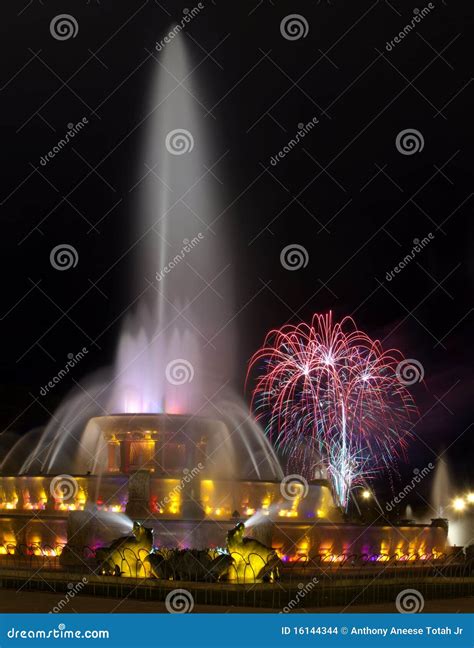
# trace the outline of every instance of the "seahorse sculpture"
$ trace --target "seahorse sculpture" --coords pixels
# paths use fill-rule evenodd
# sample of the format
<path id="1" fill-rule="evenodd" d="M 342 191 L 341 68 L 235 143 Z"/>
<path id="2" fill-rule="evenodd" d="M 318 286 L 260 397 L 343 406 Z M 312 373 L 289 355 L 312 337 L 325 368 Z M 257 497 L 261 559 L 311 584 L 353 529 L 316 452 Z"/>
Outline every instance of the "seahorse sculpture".
<path id="1" fill-rule="evenodd" d="M 240 582 L 252 582 L 267 581 L 272 582 L 279 579 L 281 562 L 275 549 L 267 546 L 255 539 L 244 536 L 245 526 L 243 523 L 239 523 L 227 533 L 227 549 L 234 562 L 234 567 L 229 570 L 229 579 Z"/>
<path id="2" fill-rule="evenodd" d="M 139 522 L 134 522 L 132 531 L 133 535 L 117 539 L 108 547 L 97 549 L 96 556 L 100 564 L 101 573 L 105 575 L 110 575 L 132 577 L 149 577 L 151 574 L 150 566 L 146 559 L 152 549 L 153 543 L 153 530 L 142 526 Z"/>

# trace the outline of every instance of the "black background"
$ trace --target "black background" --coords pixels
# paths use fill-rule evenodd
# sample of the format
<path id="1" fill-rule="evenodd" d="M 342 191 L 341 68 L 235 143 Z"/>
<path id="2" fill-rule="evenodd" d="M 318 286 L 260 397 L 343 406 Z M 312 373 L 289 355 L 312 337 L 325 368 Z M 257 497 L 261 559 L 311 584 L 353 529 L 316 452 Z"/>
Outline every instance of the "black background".
<path id="1" fill-rule="evenodd" d="M 234 381 L 242 394 L 247 361 L 271 327 L 309 319 L 313 313 L 332 309 L 337 319 L 351 313 L 361 329 L 423 363 L 426 382 L 412 387 L 422 415 L 402 479 L 444 451 L 459 489 L 471 486 L 473 402 L 471 330 L 473 325 L 472 186 L 472 2 L 438 1 L 423 22 L 389 53 L 385 47 L 425 4 L 399 1 L 237 2 L 212 1 L 185 27 L 184 36 L 192 63 L 199 66 L 192 75 L 193 91 L 210 112 L 205 118 L 219 161 L 212 170 L 219 179 L 223 211 L 215 225 L 231 240 L 241 370 Z M 39 390 L 66 362 L 67 354 L 89 346 L 87 358 L 75 369 L 74 381 L 112 360 L 122 314 L 136 297 L 130 287 L 136 255 L 128 251 L 131 226 L 136 210 L 133 187 L 142 174 L 140 154 L 146 127 L 150 84 L 157 72 L 154 47 L 192 3 L 112 0 L 90 1 L 18 0 L 1 6 L 1 205 L 3 274 L 1 428 L 21 431 L 44 423 L 74 383 L 68 377 L 48 397 L 38 399 Z M 44 167 L 38 162 L 64 134 L 69 123 L 88 117 L 89 123 L 72 144 Z M 66 272 L 55 271 L 48 260 L 51 248 L 66 241 L 79 251 L 79 265 Z M 304 245 L 310 255 L 307 267 L 295 272 L 285 271 L 280 262 L 281 249 L 292 242 Z M 61 42 L 51 37 L 48 24 L 59 13 L 71 13 L 79 23 L 78 37 Z M 301 13 L 310 24 L 307 37 L 290 42 L 280 35 L 280 21 L 289 13 Z M 395 146 L 396 135 L 405 128 L 417 129 L 424 135 L 424 151 L 410 156 L 400 155 Z M 295 134 L 299 125 L 317 116 L 320 123 L 275 167 L 269 161 Z M 411 250 L 414 240 L 433 232 L 434 240 L 390 283 L 384 277 Z M 418 497 L 426 497 L 426 484 Z"/>

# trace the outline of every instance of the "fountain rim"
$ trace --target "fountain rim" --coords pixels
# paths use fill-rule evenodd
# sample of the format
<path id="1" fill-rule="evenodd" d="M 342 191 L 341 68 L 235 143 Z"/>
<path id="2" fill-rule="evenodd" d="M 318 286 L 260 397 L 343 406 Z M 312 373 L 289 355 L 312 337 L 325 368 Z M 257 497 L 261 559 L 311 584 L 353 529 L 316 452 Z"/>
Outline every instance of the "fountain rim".
<path id="1" fill-rule="evenodd" d="M 214 418 L 192 414 L 179 414 L 163 412 L 150 413 L 144 412 L 134 412 L 132 413 L 113 413 L 106 415 L 92 416 L 87 422 L 85 427 L 92 422 L 96 422 L 99 424 L 106 422 L 130 421 L 131 424 L 134 421 L 140 422 L 146 419 L 160 421 L 176 422 L 181 421 L 187 424 L 194 420 L 199 424 L 220 424 L 227 427 L 226 422 L 218 418 Z"/>
<path id="2" fill-rule="evenodd" d="M 99 428 L 102 434 L 108 435 L 118 433 L 116 432 L 144 433 L 157 428 L 157 432 L 160 427 L 162 432 L 170 431 L 177 432 L 184 431 L 191 432 L 190 428 L 195 427 L 198 432 L 202 434 L 207 426 L 212 430 L 219 426 L 220 429 L 225 428 L 229 434 L 231 431 L 225 421 L 215 418 L 190 414 L 171 414 L 162 412 L 154 413 L 139 412 L 135 413 L 123 413 L 103 415 L 91 417 L 87 422 L 84 429 L 86 430 L 91 424 L 96 424 Z"/>
<path id="3" fill-rule="evenodd" d="M 280 480 L 262 479 L 230 478 L 214 478 L 204 477 L 203 480 L 210 480 L 221 483 L 261 484 L 280 484 Z M 127 478 L 132 474 L 139 472 L 148 472 L 147 469 L 139 469 L 130 473 L 112 472 L 105 472 L 101 475 L 94 473 L 70 473 L 69 476 L 74 478 L 101 479 L 104 477 L 122 477 Z M 21 479 L 44 478 L 48 479 L 63 475 L 63 473 L 26 473 L 22 474 L 12 473 L 0 473 L 0 479 L 6 478 L 11 479 Z M 322 479 L 308 480 L 308 486 L 324 486 L 329 487 L 329 481 Z M 176 479 L 176 477 L 172 476 L 152 475 L 152 479 Z"/>

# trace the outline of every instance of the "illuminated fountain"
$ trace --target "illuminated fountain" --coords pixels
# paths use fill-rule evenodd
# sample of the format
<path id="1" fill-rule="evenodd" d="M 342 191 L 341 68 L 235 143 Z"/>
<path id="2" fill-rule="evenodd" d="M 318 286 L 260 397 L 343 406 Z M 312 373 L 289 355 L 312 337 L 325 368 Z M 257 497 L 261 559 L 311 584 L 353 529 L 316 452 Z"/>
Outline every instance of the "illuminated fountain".
<path id="1" fill-rule="evenodd" d="M 396 555 L 405 560 L 442 554 L 446 547 L 446 528 L 444 524 L 429 526 L 418 524 L 361 526 L 360 522 L 344 522 L 341 510 L 335 504 L 330 483 L 324 478 L 312 480 L 308 483 L 280 480 L 279 467 L 271 451 L 267 455 L 263 434 L 259 438 L 264 448 L 252 440 L 253 459 L 259 455 L 258 474 L 248 452 L 248 439 L 238 440 L 224 421 L 179 415 L 153 414 L 123 414 L 91 418 L 86 435 L 102 437 L 100 474 L 1 476 L 0 481 L 0 504 L 8 504 L 0 514 L 1 546 L 8 552 L 18 545 L 36 548 L 42 545 L 51 553 L 62 548 L 66 540 L 81 553 L 86 546 L 93 550 L 131 532 L 131 519 L 138 520 L 154 531 L 155 547 L 208 549 L 223 546 L 227 535 L 241 519 L 255 541 L 271 547 L 284 563 L 301 563 L 318 556 L 325 564 L 337 563 L 352 554 L 386 560 Z M 251 548 L 260 567 L 247 565 L 243 550 L 235 551 L 236 561 L 232 573 L 236 580 L 263 570 L 262 556 Z"/>
<path id="2" fill-rule="evenodd" d="M 351 420 L 352 412 L 344 410 L 345 403 L 337 401 L 337 411 L 344 411 L 347 433 L 341 446 L 332 427 L 325 436 L 327 455 L 318 454 L 325 465 L 304 465 L 308 483 L 294 484 L 288 493 L 281 465 L 269 440 L 231 386 L 235 350 L 233 292 L 217 194 L 220 188 L 211 171 L 218 156 L 209 150 L 210 139 L 198 118 L 199 104 L 187 77 L 191 74 L 180 35 L 160 53 L 158 84 L 153 90 L 144 148 L 144 162 L 135 191 L 139 196 L 138 216 L 132 216 L 132 247 L 136 255 L 133 299 L 141 293 L 140 305 L 124 319 L 114 366 L 80 381 L 82 385 L 63 402 L 44 430 L 23 435 L 3 456 L 0 479 L 0 553 L 13 552 L 21 546 L 55 554 L 65 546 L 94 550 L 130 533 L 133 518 L 153 530 L 155 547 L 208 549 L 223 546 L 228 532 L 242 519 L 255 542 L 267 547 L 284 562 L 303 561 L 320 554 L 328 563 L 347 553 L 385 557 L 442 553 L 446 544 L 446 529 L 442 526 L 409 525 L 403 528 L 387 524 L 362 528 L 359 521 L 344 522 L 349 492 L 359 482 L 346 476 L 367 471 Z M 301 440 L 291 438 L 297 459 Z M 383 441 L 391 450 L 392 438 Z M 367 372 L 367 385 L 373 377 Z"/>
<path id="3" fill-rule="evenodd" d="M 432 507 L 437 517 L 442 518 L 446 516 L 451 505 L 452 493 L 452 489 L 447 464 L 445 459 L 439 459 L 436 465 L 432 489 Z"/>
<path id="4" fill-rule="evenodd" d="M 432 489 L 431 502 L 432 509 L 440 522 L 444 519 L 445 523 L 449 517 L 449 534 L 448 539 L 450 544 L 454 546 L 461 547 L 471 544 L 474 537 L 474 512 L 473 508 L 474 500 L 474 493 L 460 494 L 456 493 L 450 478 L 450 473 L 447 461 L 445 457 L 439 458 L 436 466 Z"/>

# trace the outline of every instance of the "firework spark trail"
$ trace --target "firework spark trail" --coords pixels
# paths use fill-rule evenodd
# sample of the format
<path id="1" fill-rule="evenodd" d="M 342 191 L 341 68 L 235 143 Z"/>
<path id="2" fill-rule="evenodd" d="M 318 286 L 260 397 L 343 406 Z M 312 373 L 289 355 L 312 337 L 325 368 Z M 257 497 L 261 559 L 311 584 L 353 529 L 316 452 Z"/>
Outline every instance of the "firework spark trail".
<path id="1" fill-rule="evenodd" d="M 403 453 L 410 435 L 409 424 L 417 409 L 407 388 L 397 378 L 396 369 L 403 356 L 396 348 L 384 351 L 379 341 L 374 340 L 357 328 L 353 319 L 346 316 L 340 323 L 333 324 L 331 312 L 324 315 L 314 314 L 311 324 L 287 325 L 269 332 L 261 349 L 256 352 L 250 361 L 247 382 L 253 369 L 261 370 L 252 395 L 252 403 L 258 419 L 266 421 L 266 430 L 276 445 L 287 457 L 290 465 L 299 467 L 302 474 L 312 479 L 315 463 L 318 458 L 327 464 L 329 476 L 340 505 L 346 508 L 351 487 L 357 485 L 383 467 L 390 467 L 396 457 Z"/>

